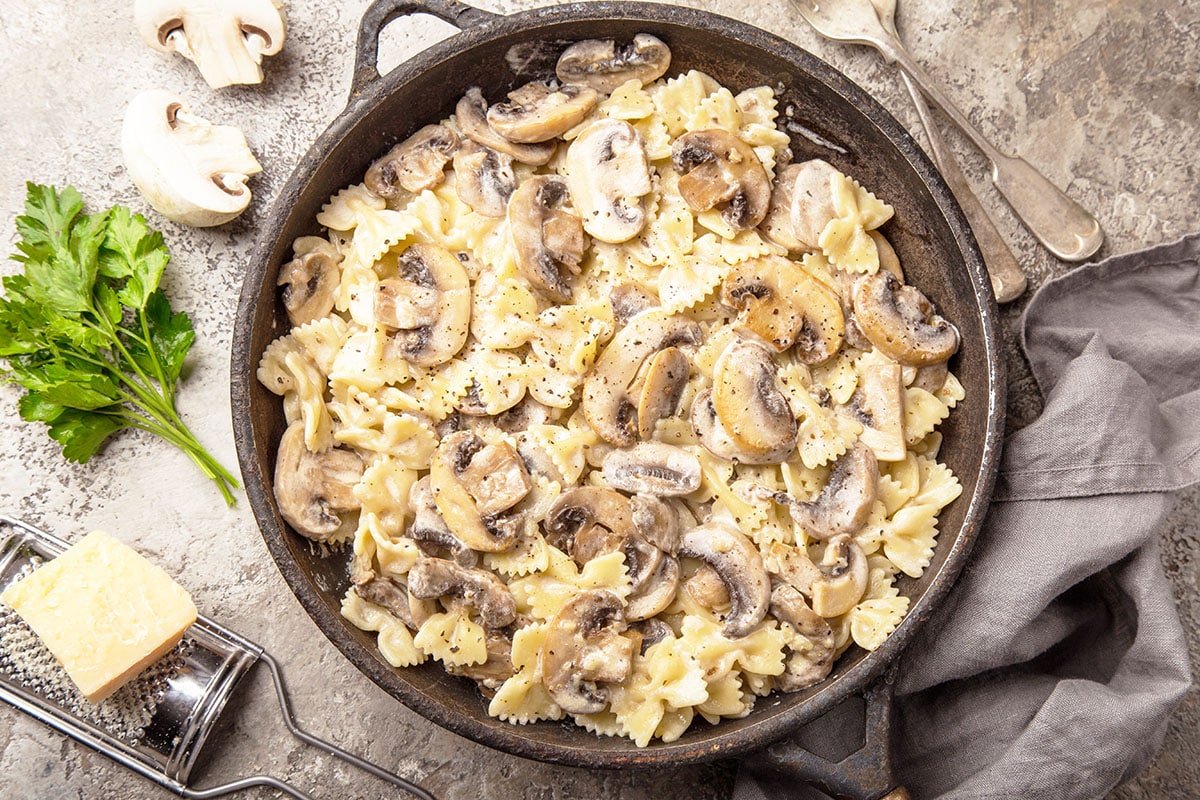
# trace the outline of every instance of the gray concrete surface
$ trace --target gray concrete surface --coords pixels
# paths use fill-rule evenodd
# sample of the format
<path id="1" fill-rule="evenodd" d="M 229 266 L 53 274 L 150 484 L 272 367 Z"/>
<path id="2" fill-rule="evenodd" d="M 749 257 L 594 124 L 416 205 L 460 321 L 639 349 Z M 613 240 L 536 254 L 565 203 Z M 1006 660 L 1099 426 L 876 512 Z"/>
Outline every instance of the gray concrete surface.
<path id="1" fill-rule="evenodd" d="M 164 231 L 174 257 L 166 287 L 177 308 L 188 310 L 199 333 L 182 393 L 181 411 L 220 460 L 235 466 L 228 397 L 230 329 L 245 263 L 274 194 L 311 142 L 342 109 L 348 90 L 356 25 L 367 1 L 290 0 L 288 43 L 259 86 L 211 92 L 188 62 L 153 53 L 136 37 L 128 1 L 5 0 L 0 7 L 0 244 L 9 253 L 26 180 L 78 187 L 95 205 L 121 203 L 147 211 L 120 162 L 119 129 L 126 102 L 139 90 L 161 86 L 181 92 L 202 116 L 242 127 L 265 169 L 251 184 L 257 198 L 250 212 L 230 225 L 210 230 L 189 230 L 148 215 Z M 17 390 L 0 385 L 0 508 L 71 538 L 96 527 L 112 531 L 162 563 L 172 564 L 204 612 L 261 643 L 283 663 L 298 716 L 311 728 L 419 780 L 446 800 L 517 798 L 726 798 L 733 782 L 729 764 L 718 764 L 651 773 L 594 773 L 519 760 L 458 738 L 409 711 L 361 676 L 321 635 L 290 594 L 265 549 L 246 502 L 229 511 L 180 453 L 139 435 L 120 435 L 89 465 L 67 464 L 41 430 L 16 418 Z M 1016 150 L 1098 215 L 1109 237 L 1101 255 L 1131 251 L 1197 230 L 1196 210 L 1200 205 L 1200 6 L 1190 0 L 1059 0 L 900 0 L 899 28 L 914 54 L 1001 147 Z M 170 796 L 5 706 L 0 709 L 0 796 L 8 798 L 156 798 Z M 273 711 L 264 674 L 258 673 L 244 688 L 200 774 L 203 784 L 240 771 L 275 771 L 333 797 L 393 797 L 375 783 L 353 783 L 347 770 L 287 739 L 281 727 L 260 722 Z M 742 19 L 805 45 L 871 91 L 920 138 L 918 122 L 898 77 L 869 50 L 821 41 L 781 0 L 707 0 L 688 4 Z M 1111 794 L 1117 800 L 1200 797 L 1200 690 L 1193 690 L 1172 720 L 1162 751 L 1148 769 Z M 1162 533 L 1164 565 L 1175 589 L 1195 664 L 1200 660 L 1199 489 L 1185 491 Z M 953 132 L 950 141 L 1035 285 L 1070 268 L 1040 249 L 986 183 L 981 158 Z M 1034 418 L 1040 401 L 1013 339 L 1021 303 L 1003 311 L 1009 346 L 1012 426 Z M 385 33 L 381 62 L 392 64 L 453 29 L 426 19 L 397 23 Z M 540 5 L 522 0 L 479 0 L 481 8 L 506 13 Z"/>

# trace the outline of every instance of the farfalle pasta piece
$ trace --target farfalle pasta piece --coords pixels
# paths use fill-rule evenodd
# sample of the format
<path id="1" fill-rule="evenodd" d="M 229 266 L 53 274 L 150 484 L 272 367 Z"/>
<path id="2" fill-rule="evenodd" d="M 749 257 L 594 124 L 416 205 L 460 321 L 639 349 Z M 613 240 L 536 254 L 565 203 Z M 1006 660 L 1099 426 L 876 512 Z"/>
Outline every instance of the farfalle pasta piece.
<path id="1" fill-rule="evenodd" d="M 929 434 L 949 415 L 950 409 L 944 402 L 935 395 L 923 389 L 911 386 L 904 389 L 904 433 L 907 444 L 911 446 Z"/>
<path id="2" fill-rule="evenodd" d="M 384 201 L 360 184 L 343 190 L 337 194 L 325 205 L 317 216 L 318 223 L 333 230 L 354 232 L 350 248 L 343 254 L 347 263 L 370 266 L 392 247 L 402 242 L 420 226 L 421 221 L 413 215 L 398 211 L 387 209 Z"/>
<path id="3" fill-rule="evenodd" d="M 606 313 L 609 309 L 602 310 L 573 304 L 550 307 L 539 314 L 536 321 L 536 332 L 529 342 L 533 353 L 543 362 L 555 370 L 581 377 L 590 370 L 596 360 L 601 340 L 611 336 L 613 329 L 611 321 L 597 316 L 597 312 Z"/>
<path id="4" fill-rule="evenodd" d="M 526 613 L 539 620 L 548 620 L 570 599 L 585 589 L 609 589 L 623 599 L 630 594 L 631 589 L 623 554 L 619 551 L 598 556 L 580 566 L 558 548 L 550 547 L 550 567 L 543 572 L 518 579 L 509 584 L 520 613 Z"/>
<path id="5" fill-rule="evenodd" d="M 721 261 L 702 258 L 693 253 L 669 263 L 660 271 L 658 282 L 658 295 L 663 308 L 673 313 L 683 312 L 694 307 L 714 292 L 724 278 L 729 266 Z"/>
<path id="6" fill-rule="evenodd" d="M 563 718 L 564 712 L 553 699 L 543 684 L 540 663 L 540 655 L 547 632 L 547 625 L 543 623 L 534 623 L 525 626 L 514 632 L 511 659 L 516 672 L 504 682 L 496 692 L 488 706 L 488 714 L 511 723 L 524 725 L 538 720 L 557 720 Z"/>
<path id="7" fill-rule="evenodd" d="M 676 138 L 687 131 L 695 110 L 705 98 L 721 88 L 719 83 L 705 73 L 696 70 L 692 70 L 683 75 L 669 79 L 653 88 L 650 92 L 659 114 L 672 138 Z"/>
<path id="8" fill-rule="evenodd" d="M 360 532 L 366 527 L 372 538 L 378 542 L 386 539 L 389 543 L 403 535 L 411 518 L 408 502 L 409 493 L 418 478 L 418 472 L 404 465 L 401 461 L 384 456 L 368 466 L 354 490 L 355 495 L 362 505 L 363 517 L 369 517 L 368 524 L 359 526 Z M 417 555 L 405 542 L 397 551 L 406 565 L 400 571 L 405 573 Z"/>
<path id="9" fill-rule="evenodd" d="M 362 598 L 352 590 L 348 590 L 343 598 L 340 609 L 341 615 L 361 630 L 377 632 L 377 645 L 381 654 L 390 665 L 397 668 L 413 666 L 424 662 L 427 658 L 424 652 L 415 645 L 412 634 L 402 622 L 383 608 Z"/>
<path id="10" fill-rule="evenodd" d="M 304 422 L 304 437 L 306 447 L 313 452 L 322 452 L 332 446 L 332 421 L 324 399 L 325 377 L 311 360 L 296 351 L 285 355 L 284 364 L 293 376 L 295 392 L 300 404 L 301 416 Z"/>
<path id="11" fill-rule="evenodd" d="M 788 364 L 779 370 L 780 381 L 798 422 L 797 452 L 801 461 L 806 467 L 815 468 L 831 463 L 847 451 L 862 432 L 862 424 L 821 405 L 806 388 L 807 373 L 799 369 L 800 365 Z"/>
<path id="12" fill-rule="evenodd" d="M 872 274 L 879 270 L 879 256 L 876 244 L 867 232 L 879 227 L 894 214 L 892 207 L 882 202 L 852 179 L 840 172 L 835 172 L 831 177 L 831 185 L 833 204 L 837 216 L 828 222 L 819 235 L 818 242 L 823 254 L 839 267 L 855 273 Z"/>
<path id="13" fill-rule="evenodd" d="M 850 636 L 857 645 L 868 651 L 875 651 L 900 623 L 907 612 L 909 601 L 907 597 L 898 596 L 890 598 L 867 600 L 860 603 L 847 614 Z"/>
<path id="14" fill-rule="evenodd" d="M 656 735 L 670 712 L 704 703 L 709 697 L 708 685 L 699 664 L 687 653 L 673 649 L 674 637 L 669 638 L 646 649 L 646 654 L 635 654 L 629 679 L 621 685 L 610 689 L 610 712 L 621 728 L 623 734 L 631 738 L 641 746 L 646 746 Z"/>
<path id="15" fill-rule="evenodd" d="M 293 328 L 290 335 L 314 363 L 320 372 L 327 376 L 333 369 L 333 365 L 337 355 L 350 335 L 350 327 L 344 319 L 335 315 L 331 315 Z"/>
<path id="16" fill-rule="evenodd" d="M 431 614 L 421 625 L 412 642 L 423 652 L 449 666 L 466 666 L 485 662 L 488 656 L 484 629 L 463 611 L 456 610 Z"/>

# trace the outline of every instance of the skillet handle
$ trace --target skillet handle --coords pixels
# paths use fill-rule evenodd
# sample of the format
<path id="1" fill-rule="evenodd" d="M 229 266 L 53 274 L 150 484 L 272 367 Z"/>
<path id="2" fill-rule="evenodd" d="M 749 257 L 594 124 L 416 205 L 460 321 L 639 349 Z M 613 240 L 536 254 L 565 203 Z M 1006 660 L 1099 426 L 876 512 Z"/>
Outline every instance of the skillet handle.
<path id="1" fill-rule="evenodd" d="M 895 665 L 861 695 L 865 704 L 865 733 L 863 747 L 835 763 L 818 756 L 803 747 L 791 736 L 769 746 L 757 755 L 754 766 L 782 777 L 810 784 L 834 797 L 849 800 L 913 800 L 906 788 L 896 785 L 892 770 L 891 729 L 896 669 Z"/>
<path id="2" fill-rule="evenodd" d="M 379 39 L 384 28 L 395 19 L 416 14 L 426 14 L 442 20 L 462 30 L 486 24 L 503 16 L 452 0 L 375 0 L 364 14 L 360 22 L 357 40 L 354 70 L 351 87 L 351 98 L 357 97 L 368 84 L 381 76 L 377 68 Z"/>

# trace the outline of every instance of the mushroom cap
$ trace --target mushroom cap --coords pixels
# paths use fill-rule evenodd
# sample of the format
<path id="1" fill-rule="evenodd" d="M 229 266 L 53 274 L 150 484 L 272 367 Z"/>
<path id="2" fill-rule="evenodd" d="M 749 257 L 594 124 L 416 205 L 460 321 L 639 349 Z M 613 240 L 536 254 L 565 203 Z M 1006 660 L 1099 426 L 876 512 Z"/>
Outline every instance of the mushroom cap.
<path id="1" fill-rule="evenodd" d="M 788 454 L 777 450 L 760 453 L 743 447 L 734 440 L 721 421 L 713 401 L 713 389 L 705 389 L 697 394 L 693 402 L 690 420 L 692 429 L 703 447 L 714 455 L 729 461 L 736 461 L 747 464 L 765 464 L 780 463 L 788 458 Z"/>
<path id="2" fill-rule="evenodd" d="M 508 102 L 494 104 L 487 110 L 486 120 L 493 130 L 508 141 L 523 144 L 534 144 L 554 139 L 581 123 L 594 106 L 599 94 L 590 87 L 574 84 L 559 85 L 540 81 L 533 81 L 519 87 L 508 95 Z"/>
<path id="3" fill-rule="evenodd" d="M 764 167 L 751 147 L 730 131 L 716 128 L 688 132 L 677 138 L 672 146 L 672 165 L 679 174 L 679 192 L 689 207 L 696 211 L 705 211 L 721 205 L 721 215 L 725 222 L 737 230 L 747 230 L 755 227 L 766 217 L 771 195 L 771 181 Z"/>
<path id="4" fill-rule="evenodd" d="M 669 67 L 671 54 L 667 45 L 653 35 L 641 33 L 636 35 L 631 43 L 618 49 L 613 40 L 601 40 L 595 39 L 579 41 L 566 48 L 560 56 L 556 66 L 556 76 L 565 83 L 584 84 L 604 94 L 609 94 L 630 80 L 636 80 L 643 86 L 662 76 Z"/>
<path id="5" fill-rule="evenodd" d="M 340 448 L 332 448 L 321 453 L 314 453 L 306 447 L 303 420 L 297 420 L 289 425 L 281 437 L 274 475 L 273 488 L 280 514 L 298 533 L 314 541 L 327 542 L 335 538 L 343 525 L 339 512 L 359 509 L 359 502 L 352 490 L 361 478 L 364 466 L 360 457 L 352 451 Z"/>
<path id="6" fill-rule="evenodd" d="M 638 406 L 630 397 L 630 391 L 644 362 L 652 355 L 667 348 L 698 345 L 702 339 L 702 331 L 698 323 L 685 317 L 673 315 L 659 308 L 652 308 L 637 315 L 623 328 L 618 331 L 600 356 L 585 380 L 582 398 L 582 411 L 594 431 L 607 441 L 618 446 L 628 446 L 638 440 Z"/>
<path id="7" fill-rule="evenodd" d="M 839 616 L 851 610 L 862 598 L 868 585 L 869 571 L 867 558 L 860 546 L 847 534 L 832 538 L 827 544 L 820 566 L 822 579 L 812 582 L 812 602 L 814 612 L 824 618 Z"/>
<path id="8" fill-rule="evenodd" d="M 278 53 L 285 43 L 286 22 L 281 0 L 135 0 L 134 17 L 139 33 L 148 45 L 161 52 L 176 52 L 195 63 L 207 83 L 214 89 L 234 84 L 256 84 L 262 81 L 262 56 Z"/>
<path id="9" fill-rule="evenodd" d="M 220 225 L 233 219 L 246 209 L 253 197 L 245 182 L 262 169 L 251 152 L 241 131 L 233 126 L 217 126 L 191 114 L 182 98 L 164 90 L 150 90 L 135 96 L 126 110 L 121 139 L 123 156 L 130 178 L 152 206 L 169 219 L 182 224 L 200 227 Z"/>
<path id="10" fill-rule="evenodd" d="M 857 280 L 853 296 L 855 320 L 861 331 L 877 349 L 900 363 L 911 366 L 926 366 L 947 361 L 958 349 L 960 338 L 955 326 L 937 314 L 933 305 L 919 289 L 902 283 L 891 271 L 881 270 Z"/>
<path id="11" fill-rule="evenodd" d="M 368 168 L 364 180 L 367 189 L 377 196 L 387 199 L 399 196 L 401 190 L 416 193 L 435 187 L 445 179 L 445 167 L 458 149 L 460 136 L 444 125 L 425 125 L 411 136 L 396 145 Z"/>
<path id="12" fill-rule="evenodd" d="M 595 527 L 600 527 L 612 532 L 618 541 L 624 541 L 637 535 L 637 530 L 633 523 L 631 506 L 628 498 L 611 488 L 589 485 L 568 489 L 558 497 L 547 511 L 543 524 L 549 542 L 574 554 L 574 541 L 583 532 Z"/>
<path id="13" fill-rule="evenodd" d="M 758 463 L 776 463 L 787 459 L 796 444 L 798 429 L 796 418 L 777 376 L 777 367 L 768 348 L 752 340 L 734 339 L 718 357 L 714 370 L 711 401 L 724 430 L 739 449 L 754 454 L 756 458 L 768 460 Z"/>
<path id="14" fill-rule="evenodd" d="M 632 622 L 650 619 L 668 608 L 675 598 L 680 583 L 681 569 L 677 558 L 665 555 L 657 563 L 653 572 L 649 574 L 639 587 L 633 591 L 627 599 L 625 614 L 627 620 Z"/>
<path id="15" fill-rule="evenodd" d="M 596 713 L 604 709 L 608 701 L 608 688 L 603 684 L 623 682 L 631 671 L 634 639 L 621 635 L 626 628 L 622 599 L 608 589 L 590 589 L 579 592 L 549 621 L 539 660 L 542 669 L 544 685 L 557 704 L 567 713 L 576 714 Z"/>
<path id="16" fill-rule="evenodd" d="M 864 426 L 859 440 L 870 447 L 878 460 L 891 462 L 904 460 L 908 452 L 904 428 L 904 397 L 903 368 L 898 364 L 872 364 L 863 369 L 858 386 L 850 398 L 847 407 L 851 416 Z"/>
<path id="17" fill-rule="evenodd" d="M 668 347 L 646 359 L 644 373 L 640 378 L 640 392 L 636 385 L 630 395 L 638 397 L 637 408 L 638 433 L 644 439 L 651 439 L 659 421 L 674 416 L 677 412 L 690 375 L 691 361 L 679 347 Z"/>
<path id="18" fill-rule="evenodd" d="M 754 630 L 765 617 L 770 599 L 770 580 L 757 546 L 743 533 L 725 521 L 713 521 L 684 532 L 681 538 L 679 553 L 683 556 L 700 559 L 713 568 L 724 583 L 730 599 L 730 609 L 725 618 L 723 634 L 731 638 L 745 636 Z"/>
<path id="19" fill-rule="evenodd" d="M 823 363 L 837 353 L 843 342 L 845 321 L 838 294 L 790 259 L 780 256 L 770 255 L 742 262 L 732 267 L 722 283 L 721 303 L 739 310 L 738 324 L 766 342 L 779 354 L 794 347 L 794 352 L 802 362 L 813 365 Z"/>
<path id="20" fill-rule="evenodd" d="M 606 483 L 614 488 L 635 494 L 644 494 L 659 497 L 688 495 L 698 489 L 701 481 L 701 469 L 699 459 L 691 452 L 683 448 L 659 442 L 640 442 L 627 449 L 615 449 L 605 456 L 602 467 L 602 474 Z"/>
<path id="21" fill-rule="evenodd" d="M 436 507 L 455 537 L 473 549 L 483 552 L 500 552 L 512 547 L 518 532 L 515 525 L 505 524 L 505 519 L 496 514 L 484 515 L 466 482 L 461 478 L 461 473 L 469 468 L 472 459 L 488 446 L 472 431 L 456 431 L 442 439 L 431 460 L 429 477 L 431 481 Z"/>
<path id="22" fill-rule="evenodd" d="M 586 242 L 581 219 L 565 207 L 570 198 L 567 182 L 558 175 L 536 175 L 522 182 L 509 200 L 507 214 L 515 258 L 520 273 L 539 291 L 554 302 L 567 303 L 573 296 L 565 274 L 577 274 L 586 246 Z"/>
<path id="23" fill-rule="evenodd" d="M 497 629 L 508 625 L 516 619 L 516 605 L 513 596 L 505 583 L 488 570 L 465 567 L 452 561 L 438 558 L 420 558 L 407 573 L 408 591 L 418 599 L 455 598 L 474 608 L 478 613 L 485 628 Z"/>
<path id="24" fill-rule="evenodd" d="M 856 441 L 854 446 L 836 460 L 818 497 L 808 502 L 801 502 L 785 493 L 778 493 L 776 498 L 788 504 L 792 517 L 816 538 L 825 539 L 856 532 L 864 524 L 876 499 L 879 474 L 876 457 L 870 447 L 861 441 Z"/>
<path id="25" fill-rule="evenodd" d="M 453 560 L 465 566 L 476 566 L 478 562 L 478 554 L 454 535 L 437 509 L 430 477 L 425 474 L 410 488 L 408 501 L 410 509 L 413 513 L 413 519 L 406 534 L 419 545 L 425 544 L 424 551 L 432 555 L 440 555 L 439 549 L 449 552 Z"/>
<path id="26" fill-rule="evenodd" d="M 826 678 L 832 669 L 835 651 L 833 634 L 828 622 L 809 607 L 802 594 L 791 585 L 785 583 L 775 586 L 771 594 L 770 613 L 782 623 L 788 625 L 808 640 L 810 646 L 807 650 L 790 647 L 783 674 L 775 677 L 774 685 L 784 692 L 798 691 L 818 683 Z"/>
<path id="27" fill-rule="evenodd" d="M 622 120 L 604 118 L 591 123 L 571 143 L 567 152 L 567 175 L 573 204 L 582 218 L 584 229 L 595 238 L 608 243 L 622 243 L 638 235 L 644 226 L 647 216 L 642 200 L 652 189 L 648 159 L 641 136 L 629 123 Z"/>
<path id="28" fill-rule="evenodd" d="M 803 252 L 812 249 L 809 245 L 801 241 L 796 237 L 791 219 L 792 195 L 796 177 L 803 168 L 800 164 L 788 164 L 777 169 L 766 216 L 760 224 L 759 228 L 768 239 L 786 249 L 791 253 Z"/>
<path id="29" fill-rule="evenodd" d="M 554 154 L 557 144 L 553 141 L 531 144 L 523 144 L 510 141 L 492 129 L 487 120 L 488 105 L 479 87 L 471 87 L 456 105 L 455 121 L 464 136 L 479 144 L 508 155 L 519 162 L 533 166 L 540 166 L 546 164 Z"/>

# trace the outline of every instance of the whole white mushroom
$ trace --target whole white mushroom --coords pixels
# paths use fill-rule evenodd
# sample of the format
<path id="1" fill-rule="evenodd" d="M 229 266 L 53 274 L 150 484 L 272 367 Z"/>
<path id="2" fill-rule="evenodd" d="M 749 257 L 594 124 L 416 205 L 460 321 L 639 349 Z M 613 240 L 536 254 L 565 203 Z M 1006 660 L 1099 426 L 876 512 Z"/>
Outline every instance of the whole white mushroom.
<path id="1" fill-rule="evenodd" d="M 133 182 L 155 209 L 173 221 L 196 227 L 216 226 L 232 220 L 247 208 L 252 198 L 246 183 L 250 176 L 261 172 L 261 166 L 250 150 L 243 133 L 236 127 L 214 125 L 190 113 L 182 98 L 166 90 L 150 90 L 135 96 L 127 109 L 122 130 L 122 149 L 126 167 Z"/>
<path id="2" fill-rule="evenodd" d="M 235 84 L 257 84 L 263 80 L 261 65 L 263 56 L 278 53 L 284 45 L 286 24 L 281 0 L 136 0 L 134 8 L 135 21 L 140 34 L 151 47 L 161 52 L 176 52 L 194 62 L 211 88 L 219 88 Z"/>

